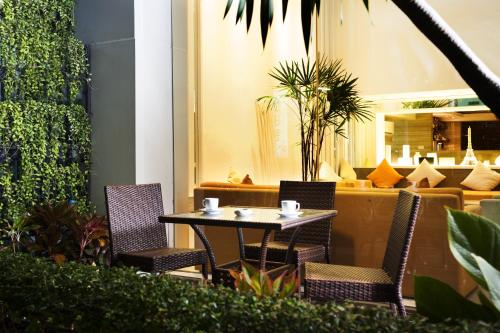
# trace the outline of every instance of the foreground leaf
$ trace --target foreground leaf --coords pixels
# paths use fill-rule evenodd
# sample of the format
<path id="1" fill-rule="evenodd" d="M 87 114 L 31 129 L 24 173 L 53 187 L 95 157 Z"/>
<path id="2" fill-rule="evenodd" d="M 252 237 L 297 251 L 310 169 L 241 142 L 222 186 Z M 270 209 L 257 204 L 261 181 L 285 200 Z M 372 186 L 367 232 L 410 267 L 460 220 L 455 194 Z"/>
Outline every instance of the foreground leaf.
<path id="1" fill-rule="evenodd" d="M 491 266 L 491 265 L 482 258 L 478 256 L 473 255 L 473 256 L 477 262 L 484 279 L 487 285 L 489 293 L 490 293 L 492 302 L 497 310 L 500 311 L 500 271 Z"/>
<path id="2" fill-rule="evenodd" d="M 497 270 L 500 270 L 500 226 L 492 221 L 481 216 L 457 210 L 447 209 L 448 219 L 448 235 L 450 248 L 452 253 L 456 259 L 473 278 L 479 284 L 486 289 L 488 288 L 477 262 L 472 254 L 474 254 L 481 257 Z"/>
<path id="3" fill-rule="evenodd" d="M 466 299 L 448 285 L 438 280 L 424 276 L 415 276 L 415 299 L 418 313 L 428 317 L 434 321 L 442 321 L 448 318 L 467 319 L 489 321 L 496 321 L 496 316 L 492 311 L 483 305 L 477 304 Z"/>

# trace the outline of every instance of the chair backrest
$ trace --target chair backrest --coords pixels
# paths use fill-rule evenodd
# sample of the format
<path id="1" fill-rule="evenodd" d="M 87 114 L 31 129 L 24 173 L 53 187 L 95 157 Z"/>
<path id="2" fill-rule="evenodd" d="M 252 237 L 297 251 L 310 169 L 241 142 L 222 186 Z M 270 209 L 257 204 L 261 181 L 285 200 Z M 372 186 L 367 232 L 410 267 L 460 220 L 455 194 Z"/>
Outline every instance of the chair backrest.
<path id="1" fill-rule="evenodd" d="M 283 200 L 295 200 L 300 203 L 301 208 L 312 209 L 334 209 L 334 203 L 336 182 L 314 182 L 292 181 L 280 181 L 278 208 Z M 296 242 L 303 243 L 319 244 L 324 245 L 328 248 L 330 244 L 331 224 L 331 219 L 329 218 L 302 226 Z M 273 238 L 277 241 L 281 241 L 288 242 L 292 236 L 294 228 L 283 231 L 276 232 Z"/>
<path id="2" fill-rule="evenodd" d="M 421 196 L 405 190 L 401 190 L 399 194 L 387 245 L 383 263 L 383 268 L 389 275 L 397 287 L 400 288 L 402 283 L 410 246 L 421 200 Z"/>
<path id="3" fill-rule="evenodd" d="M 105 186 L 105 195 L 111 244 L 112 261 L 116 260 L 117 253 L 124 253 L 168 246 L 168 242 L 165 225 L 158 222 L 158 216 L 164 214 L 161 191 L 161 184 L 154 184 Z"/>

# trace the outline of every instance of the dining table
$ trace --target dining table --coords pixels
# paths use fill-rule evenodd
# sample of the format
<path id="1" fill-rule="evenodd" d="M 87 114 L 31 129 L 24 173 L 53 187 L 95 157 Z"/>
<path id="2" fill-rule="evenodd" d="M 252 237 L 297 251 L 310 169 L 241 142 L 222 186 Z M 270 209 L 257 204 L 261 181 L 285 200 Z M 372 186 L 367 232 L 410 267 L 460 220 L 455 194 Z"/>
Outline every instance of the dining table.
<path id="1" fill-rule="evenodd" d="M 264 233 L 261 244 L 259 261 L 254 264 L 261 270 L 275 273 L 289 269 L 292 265 L 293 251 L 302 226 L 328 218 L 334 218 L 337 214 L 337 210 L 303 209 L 296 216 L 283 216 L 278 208 L 258 207 L 223 206 L 217 214 L 209 214 L 202 211 L 197 211 L 182 213 L 177 213 L 159 216 L 159 222 L 163 223 L 182 224 L 190 225 L 203 244 L 206 250 L 212 274 L 212 283 L 230 285 L 232 281 L 228 270 L 241 269 L 240 264 L 242 260 L 251 261 L 245 258 L 243 228 L 263 229 Z M 212 247 L 201 226 L 236 227 L 239 246 L 239 260 L 217 265 L 216 258 Z M 285 263 L 266 262 L 267 248 L 272 231 L 281 231 L 294 228 L 287 250 Z M 244 208 L 251 213 L 247 216 L 237 216 L 235 211 Z"/>

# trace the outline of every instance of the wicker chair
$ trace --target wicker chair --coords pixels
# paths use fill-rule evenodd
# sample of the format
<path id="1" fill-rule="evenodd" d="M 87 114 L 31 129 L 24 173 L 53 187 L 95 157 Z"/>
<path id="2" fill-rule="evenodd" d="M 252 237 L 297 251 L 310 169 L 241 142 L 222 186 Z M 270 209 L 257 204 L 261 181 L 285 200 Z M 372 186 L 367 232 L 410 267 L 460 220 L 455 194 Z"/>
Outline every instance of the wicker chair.
<path id="1" fill-rule="evenodd" d="M 392 310 L 396 310 L 402 316 L 406 316 L 401 291 L 401 287 L 411 241 L 421 199 L 420 195 L 401 190 L 398 198 L 397 205 L 393 219 L 382 267 L 381 269 L 311 263 L 305 263 L 305 296 L 312 299 L 323 300 L 346 300 L 380 302 L 390 302 Z"/>
<path id="2" fill-rule="evenodd" d="M 198 265 L 202 265 L 202 272 L 205 279 L 207 278 L 207 256 L 205 250 L 169 248 L 166 232 L 165 225 L 157 221 L 158 217 L 164 214 L 160 184 L 147 184 L 145 185 L 133 185 L 105 186 L 105 193 L 111 243 L 112 265 L 120 262 L 128 266 L 133 266 L 148 272 L 160 272 Z"/>
<path id="3" fill-rule="evenodd" d="M 306 261 L 311 262 L 330 262 L 329 254 L 331 227 L 331 219 L 330 218 L 302 226 L 297 237 L 291 262 L 295 264 L 299 269 L 299 274 L 302 266 Z M 300 203 L 301 208 L 316 209 L 333 209 L 334 205 L 335 190 L 336 182 L 312 182 L 290 181 L 280 181 L 279 203 L 283 200 L 295 200 Z M 296 228 L 279 232 L 275 232 L 273 241 L 268 244 L 267 260 L 275 262 L 285 262 L 288 247 Z M 244 249 L 245 258 L 254 259 L 260 259 L 261 243 L 253 243 L 251 244 L 245 244 Z"/>

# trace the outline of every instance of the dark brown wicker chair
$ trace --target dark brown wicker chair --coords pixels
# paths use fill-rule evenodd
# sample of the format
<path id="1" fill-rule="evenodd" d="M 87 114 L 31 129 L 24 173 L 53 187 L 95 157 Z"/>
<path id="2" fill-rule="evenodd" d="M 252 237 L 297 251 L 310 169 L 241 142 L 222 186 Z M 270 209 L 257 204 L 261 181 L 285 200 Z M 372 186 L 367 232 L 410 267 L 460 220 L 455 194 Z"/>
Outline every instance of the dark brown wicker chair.
<path id="1" fill-rule="evenodd" d="M 128 266 L 133 266 L 148 272 L 160 272 L 198 265 L 202 265 L 202 272 L 205 279 L 207 278 L 207 256 L 205 250 L 191 249 L 169 248 L 166 232 L 165 225 L 157 221 L 158 217 L 164 214 L 160 184 L 147 184 L 143 185 L 131 185 L 105 186 L 105 193 L 111 243 L 112 265 L 120 262 Z"/>
<path id="2" fill-rule="evenodd" d="M 302 226 L 297 236 L 293 254 L 292 262 L 300 269 L 305 262 L 330 262 L 329 254 L 331 227 L 331 219 L 329 218 Z M 290 181 L 280 181 L 279 204 L 284 200 L 295 200 L 300 203 L 301 208 L 316 209 L 333 209 L 334 204 L 336 182 L 312 182 Z M 282 262 L 286 262 L 286 254 L 289 243 L 292 238 L 295 228 L 275 233 L 273 241 L 269 242 L 267 256 L 267 261 Z M 252 244 L 245 244 L 244 248 L 245 258 L 254 259 L 259 259 L 261 243 L 254 243 Z"/>
<path id="3" fill-rule="evenodd" d="M 421 199 L 419 195 L 401 189 L 399 195 L 383 262 L 382 269 L 312 263 L 305 263 L 305 296 L 312 299 L 323 300 L 346 300 L 380 302 L 390 302 L 392 310 L 396 310 L 401 316 L 406 316 L 401 291 L 401 287 L 411 241 Z"/>

